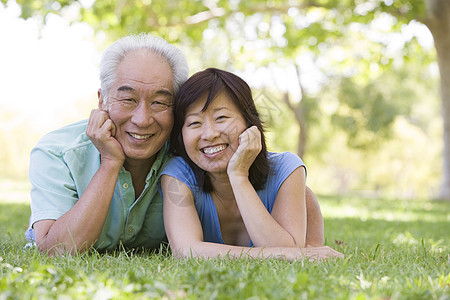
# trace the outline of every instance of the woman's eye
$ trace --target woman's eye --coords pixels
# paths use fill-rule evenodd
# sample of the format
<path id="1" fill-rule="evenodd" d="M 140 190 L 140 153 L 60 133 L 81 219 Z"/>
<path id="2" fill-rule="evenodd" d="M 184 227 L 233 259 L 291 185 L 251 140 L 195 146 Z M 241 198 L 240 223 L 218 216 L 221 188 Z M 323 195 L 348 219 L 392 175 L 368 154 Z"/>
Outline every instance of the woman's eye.
<path id="1" fill-rule="evenodd" d="M 215 119 L 217 120 L 223 120 L 229 118 L 226 116 L 220 116 Z"/>
<path id="2" fill-rule="evenodd" d="M 200 122 L 196 121 L 192 122 L 188 122 L 187 124 L 187 127 L 193 127 L 201 125 L 200 124 Z"/>

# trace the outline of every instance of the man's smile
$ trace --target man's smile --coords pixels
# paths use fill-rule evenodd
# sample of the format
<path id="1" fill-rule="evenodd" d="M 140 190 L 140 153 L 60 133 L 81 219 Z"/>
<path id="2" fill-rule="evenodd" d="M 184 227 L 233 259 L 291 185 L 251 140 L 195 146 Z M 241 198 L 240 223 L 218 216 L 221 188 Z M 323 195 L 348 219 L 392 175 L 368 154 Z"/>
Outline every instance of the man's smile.
<path id="1" fill-rule="evenodd" d="M 144 140 L 149 138 L 153 136 L 155 134 L 150 134 L 142 135 L 134 133 L 129 132 L 128 134 L 132 137 L 138 140 Z"/>

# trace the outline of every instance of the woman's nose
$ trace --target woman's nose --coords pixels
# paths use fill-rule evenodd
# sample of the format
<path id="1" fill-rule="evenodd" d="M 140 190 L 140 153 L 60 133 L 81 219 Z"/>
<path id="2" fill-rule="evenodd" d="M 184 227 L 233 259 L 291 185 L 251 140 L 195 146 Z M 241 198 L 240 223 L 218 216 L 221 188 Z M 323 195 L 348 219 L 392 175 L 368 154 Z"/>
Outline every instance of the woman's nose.
<path id="1" fill-rule="evenodd" d="M 209 122 L 205 122 L 202 129 L 202 133 L 201 138 L 205 140 L 213 140 L 220 135 L 220 132 L 217 127 Z"/>

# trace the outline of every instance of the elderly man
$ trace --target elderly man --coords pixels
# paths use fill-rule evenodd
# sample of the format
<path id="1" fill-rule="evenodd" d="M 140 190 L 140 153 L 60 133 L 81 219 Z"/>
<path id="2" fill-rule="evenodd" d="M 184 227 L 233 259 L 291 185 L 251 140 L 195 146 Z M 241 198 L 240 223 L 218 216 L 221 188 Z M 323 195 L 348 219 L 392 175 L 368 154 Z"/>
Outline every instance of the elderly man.
<path id="1" fill-rule="evenodd" d="M 162 214 L 162 199 L 157 190 L 159 175 L 168 157 L 166 143 L 173 125 L 172 105 L 175 93 L 188 76 L 188 65 L 181 51 L 164 40 L 145 34 L 122 38 L 111 45 L 104 53 L 100 66 L 101 88 L 98 92 L 99 108 L 92 111 L 89 119 L 65 127 L 48 134 L 41 139 L 31 153 L 29 176 L 32 185 L 31 194 L 32 213 L 27 236 L 35 241 L 39 249 L 50 254 L 67 252 L 76 253 L 84 251 L 93 245 L 100 250 L 115 249 L 120 242 L 126 247 L 156 248 L 165 237 Z"/>

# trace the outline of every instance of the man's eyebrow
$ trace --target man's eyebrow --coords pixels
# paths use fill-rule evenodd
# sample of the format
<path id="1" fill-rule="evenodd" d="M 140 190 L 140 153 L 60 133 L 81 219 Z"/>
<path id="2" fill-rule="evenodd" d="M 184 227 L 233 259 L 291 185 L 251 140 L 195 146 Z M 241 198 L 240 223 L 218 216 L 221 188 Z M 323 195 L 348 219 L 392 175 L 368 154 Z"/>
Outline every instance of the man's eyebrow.
<path id="1" fill-rule="evenodd" d="M 126 85 L 122 86 L 121 85 L 118 89 L 118 91 L 133 91 L 135 90 L 131 87 Z"/>
<path id="2" fill-rule="evenodd" d="M 163 89 L 156 91 L 155 95 L 156 94 L 168 96 L 171 96 L 172 97 L 173 95 L 170 91 Z"/>
<path id="3" fill-rule="evenodd" d="M 155 92 L 155 94 L 160 95 L 168 96 L 173 97 L 173 93 L 172 93 L 168 90 L 164 89 L 160 89 Z M 121 86 L 116 90 L 121 91 L 129 91 L 133 92 L 136 90 L 130 86 L 126 85 L 122 85 L 124 86 Z"/>

